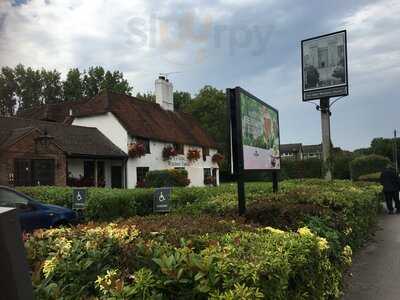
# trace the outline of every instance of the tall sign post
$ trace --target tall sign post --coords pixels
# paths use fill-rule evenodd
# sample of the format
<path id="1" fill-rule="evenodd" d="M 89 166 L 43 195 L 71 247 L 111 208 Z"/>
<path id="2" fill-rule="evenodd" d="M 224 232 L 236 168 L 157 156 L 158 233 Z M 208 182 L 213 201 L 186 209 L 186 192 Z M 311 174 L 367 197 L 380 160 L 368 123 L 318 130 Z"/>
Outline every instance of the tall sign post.
<path id="1" fill-rule="evenodd" d="M 397 132 L 395 128 L 394 133 L 394 160 L 395 164 L 396 174 L 398 174 L 398 159 L 397 142 Z"/>
<path id="2" fill-rule="evenodd" d="M 239 214 L 242 215 L 246 212 L 245 191 L 245 177 L 247 173 L 268 172 L 272 172 L 273 190 L 276 192 L 278 188 L 278 172 L 280 168 L 280 154 L 279 115 L 278 111 L 240 87 L 231 89 L 227 89 L 227 96 L 229 111 L 229 119 L 231 154 L 231 169 L 237 181 L 238 187 L 238 206 Z"/>
<path id="3" fill-rule="evenodd" d="M 332 179 L 332 169 L 330 125 L 331 106 L 330 101 L 331 97 L 348 96 L 348 78 L 347 55 L 347 32 L 344 30 L 337 32 L 328 34 L 308 39 L 301 41 L 302 75 L 302 95 L 303 101 L 320 100 L 320 105 L 317 106 L 321 113 L 322 146 L 323 158 L 323 169 L 324 177 L 327 181 Z"/>

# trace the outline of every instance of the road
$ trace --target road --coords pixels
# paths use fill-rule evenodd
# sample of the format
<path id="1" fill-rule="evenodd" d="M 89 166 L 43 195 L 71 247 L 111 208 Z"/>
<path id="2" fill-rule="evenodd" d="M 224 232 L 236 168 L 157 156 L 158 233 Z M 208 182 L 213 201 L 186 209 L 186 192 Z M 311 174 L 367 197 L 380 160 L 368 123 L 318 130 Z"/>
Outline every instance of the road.
<path id="1" fill-rule="evenodd" d="M 400 300 L 400 215 L 383 215 L 379 221 L 379 228 L 374 237 L 360 252 L 356 254 L 353 260 L 353 265 L 350 271 L 351 276 L 346 277 L 346 285 L 343 300 Z"/>

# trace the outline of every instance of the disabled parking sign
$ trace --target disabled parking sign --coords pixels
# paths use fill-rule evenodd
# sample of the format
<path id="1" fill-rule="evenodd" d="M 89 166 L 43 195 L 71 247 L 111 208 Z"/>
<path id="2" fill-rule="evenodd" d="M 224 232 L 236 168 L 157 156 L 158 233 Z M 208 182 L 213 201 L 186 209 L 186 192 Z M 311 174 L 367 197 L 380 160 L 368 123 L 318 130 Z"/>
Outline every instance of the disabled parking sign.
<path id="1" fill-rule="evenodd" d="M 153 211 L 156 212 L 169 212 L 170 210 L 171 189 L 171 188 L 166 187 L 168 188 L 159 188 L 155 189 L 153 204 Z"/>
<path id="2" fill-rule="evenodd" d="M 87 189 L 73 189 L 73 208 L 76 209 L 81 209 L 85 208 L 87 196 Z"/>

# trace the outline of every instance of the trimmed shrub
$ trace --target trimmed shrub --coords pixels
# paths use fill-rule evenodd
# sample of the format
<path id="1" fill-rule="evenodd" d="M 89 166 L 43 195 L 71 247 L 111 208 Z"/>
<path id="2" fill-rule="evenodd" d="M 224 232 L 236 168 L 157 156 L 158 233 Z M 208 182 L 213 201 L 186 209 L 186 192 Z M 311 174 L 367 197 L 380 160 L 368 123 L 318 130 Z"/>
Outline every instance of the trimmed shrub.
<path id="1" fill-rule="evenodd" d="M 359 176 L 358 180 L 361 181 L 371 182 L 375 182 L 379 183 L 380 181 L 381 172 L 375 172 L 377 173 L 373 173 Z"/>
<path id="2" fill-rule="evenodd" d="M 184 187 L 189 185 L 190 181 L 188 178 L 188 172 L 185 170 L 167 169 L 169 170 L 157 170 L 148 172 L 145 179 L 145 183 L 146 187 L 151 187 L 155 188 L 162 187 Z"/>
<path id="3" fill-rule="evenodd" d="M 353 180 L 358 180 L 359 176 L 378 172 L 382 172 L 385 168 L 390 162 L 390 160 L 383 156 L 373 154 L 371 155 L 361 156 L 356 158 L 352 160 L 350 164 L 351 176 Z"/>
<path id="4" fill-rule="evenodd" d="M 289 179 L 312 178 L 322 178 L 322 164 L 321 160 L 317 159 L 308 159 L 306 160 L 293 160 L 295 161 L 287 160 L 281 160 L 281 179 Z"/>

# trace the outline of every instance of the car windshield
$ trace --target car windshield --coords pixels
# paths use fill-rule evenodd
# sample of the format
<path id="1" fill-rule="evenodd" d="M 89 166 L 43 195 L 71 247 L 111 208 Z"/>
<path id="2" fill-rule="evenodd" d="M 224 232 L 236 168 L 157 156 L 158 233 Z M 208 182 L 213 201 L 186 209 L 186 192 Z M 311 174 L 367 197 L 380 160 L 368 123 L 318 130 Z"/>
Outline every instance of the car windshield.
<path id="1" fill-rule="evenodd" d="M 28 199 L 11 190 L 3 189 L 0 188 L 0 206 L 9 207 L 17 207 L 21 206 L 26 205 L 29 203 Z"/>

